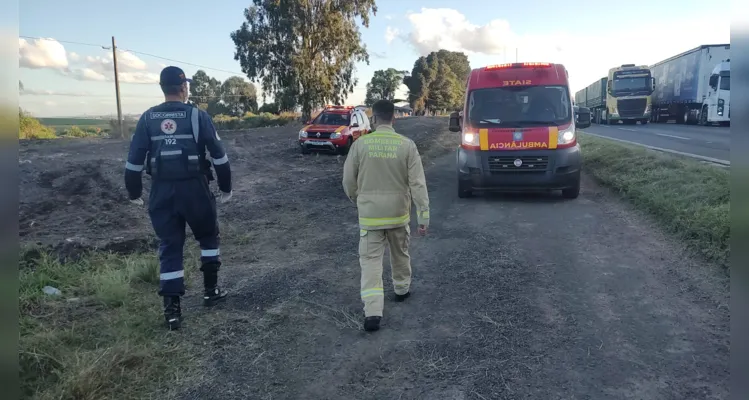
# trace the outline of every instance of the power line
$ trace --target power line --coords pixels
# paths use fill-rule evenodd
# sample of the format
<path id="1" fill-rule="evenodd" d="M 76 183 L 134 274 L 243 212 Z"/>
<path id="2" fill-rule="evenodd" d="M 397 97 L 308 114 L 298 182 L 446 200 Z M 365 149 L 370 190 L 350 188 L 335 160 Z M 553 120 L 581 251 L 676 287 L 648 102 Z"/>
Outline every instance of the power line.
<path id="1" fill-rule="evenodd" d="M 111 46 L 106 46 L 99 44 L 88 43 L 71 41 L 59 40 L 51 38 L 47 38 L 35 37 L 19 35 L 20 38 L 29 39 L 39 40 L 56 41 L 60 43 L 72 44 L 79 45 L 87 46 L 96 47 L 107 50 L 111 50 Z"/>
<path id="2" fill-rule="evenodd" d="M 187 62 L 169 58 L 155 55 L 148 53 L 130 49 L 125 49 L 118 46 L 118 50 L 124 52 L 129 52 L 135 54 L 151 57 L 184 65 L 188 65 L 203 69 L 226 73 L 238 76 L 244 77 L 245 74 L 234 71 L 225 70 Z M 105 50 L 111 50 L 111 46 L 105 46 L 98 44 L 61 40 L 50 38 L 35 37 L 19 35 L 20 38 L 39 40 L 56 41 L 60 43 L 80 45 L 94 47 L 98 47 Z"/>

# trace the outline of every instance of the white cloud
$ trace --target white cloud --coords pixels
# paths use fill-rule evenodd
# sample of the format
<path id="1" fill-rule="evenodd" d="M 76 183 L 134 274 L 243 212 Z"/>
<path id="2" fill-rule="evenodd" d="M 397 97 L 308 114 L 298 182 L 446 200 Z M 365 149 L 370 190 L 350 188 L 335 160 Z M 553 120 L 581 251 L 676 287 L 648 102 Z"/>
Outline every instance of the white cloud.
<path id="1" fill-rule="evenodd" d="M 388 44 L 389 44 L 399 35 L 399 31 L 397 28 L 393 28 L 389 25 L 386 29 L 385 35 L 385 39 Z"/>
<path id="2" fill-rule="evenodd" d="M 107 51 L 101 56 L 90 56 L 82 57 L 76 53 L 67 53 L 63 45 L 54 39 L 37 39 L 30 42 L 19 38 L 19 66 L 23 68 L 38 69 L 46 68 L 54 70 L 63 75 L 82 81 L 114 81 L 113 62 L 113 56 L 111 51 Z M 119 79 L 121 83 L 129 83 L 152 84 L 158 82 L 159 75 L 149 71 L 146 63 L 132 52 L 118 51 L 118 67 Z"/>
<path id="3" fill-rule="evenodd" d="M 396 36 L 411 44 L 420 56 L 441 49 L 466 52 L 473 68 L 496 62 L 513 62 L 517 51 L 519 61 L 545 61 L 563 63 L 569 71 L 571 90 L 576 91 L 605 75 L 610 67 L 627 63 L 644 64 L 648 65 L 702 44 L 730 43 L 730 21 L 717 21 L 709 31 L 693 29 L 701 23 L 696 16 L 694 21 L 676 20 L 659 25 L 657 30 L 670 32 L 670 40 L 659 42 L 658 46 L 644 45 L 652 42 L 652 29 L 630 30 L 592 36 L 574 36 L 561 29 L 553 34 L 535 35 L 520 35 L 513 32 L 507 20 L 495 19 L 483 25 L 472 24 L 460 11 L 445 8 L 435 9 L 422 8 L 420 12 L 407 14 L 411 27 L 410 32 Z"/>
<path id="4" fill-rule="evenodd" d="M 67 55 L 63 45 L 53 39 L 39 39 L 29 42 L 23 39 L 19 39 L 19 66 L 24 68 L 37 69 L 45 68 L 60 69 L 67 68 L 69 64 Z"/>

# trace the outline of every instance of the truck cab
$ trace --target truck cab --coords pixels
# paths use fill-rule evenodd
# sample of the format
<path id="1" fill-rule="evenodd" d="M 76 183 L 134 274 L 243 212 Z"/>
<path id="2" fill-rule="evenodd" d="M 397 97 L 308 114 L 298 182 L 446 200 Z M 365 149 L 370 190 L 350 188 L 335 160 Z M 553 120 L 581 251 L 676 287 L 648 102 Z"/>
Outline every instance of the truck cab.
<path id="1" fill-rule="evenodd" d="M 460 132 L 462 139 L 457 152 L 458 196 L 462 198 L 471 196 L 474 191 L 534 191 L 561 190 L 565 198 L 578 198 L 580 188 L 581 160 L 580 148 L 576 140 L 576 127 L 566 68 L 562 64 L 542 63 L 510 63 L 474 69 L 468 77 L 463 111 L 451 113 L 449 127 L 450 131 Z"/>
<path id="2" fill-rule="evenodd" d="M 701 109 L 699 121 L 701 125 L 707 125 L 714 122 L 727 126 L 730 122 L 730 59 L 720 63 L 714 67 L 709 78 L 707 94 Z"/>

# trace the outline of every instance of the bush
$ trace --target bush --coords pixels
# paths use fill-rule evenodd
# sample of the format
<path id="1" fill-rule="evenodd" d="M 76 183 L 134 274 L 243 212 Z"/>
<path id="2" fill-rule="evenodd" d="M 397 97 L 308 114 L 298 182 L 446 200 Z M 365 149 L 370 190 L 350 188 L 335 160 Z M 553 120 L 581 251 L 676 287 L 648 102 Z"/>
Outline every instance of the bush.
<path id="1" fill-rule="evenodd" d="M 19 111 L 19 121 L 20 125 L 19 134 L 19 139 L 53 139 L 57 138 L 55 130 L 44 125 L 37 119 L 25 114 L 21 111 Z"/>
<path id="2" fill-rule="evenodd" d="M 101 137 L 102 135 L 101 129 L 97 127 L 87 127 L 81 128 L 77 126 L 73 126 L 63 131 L 63 137 L 85 138 L 96 137 Z"/>
<path id="3" fill-rule="evenodd" d="M 266 112 L 256 114 L 248 112 L 244 116 L 240 117 L 229 116 L 221 114 L 217 115 L 212 118 L 217 130 L 235 130 L 256 128 L 260 127 L 281 126 L 297 121 L 300 115 L 293 113 L 286 113 L 274 114 Z"/>

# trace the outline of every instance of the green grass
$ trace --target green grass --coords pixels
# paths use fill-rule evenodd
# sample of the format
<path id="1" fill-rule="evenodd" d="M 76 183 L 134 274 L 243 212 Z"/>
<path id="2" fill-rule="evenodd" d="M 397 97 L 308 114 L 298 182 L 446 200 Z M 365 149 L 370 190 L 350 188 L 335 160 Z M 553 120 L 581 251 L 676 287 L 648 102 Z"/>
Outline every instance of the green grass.
<path id="1" fill-rule="evenodd" d="M 75 126 L 109 126 L 109 121 L 104 119 L 71 118 L 37 118 L 41 123 L 48 126 L 68 126 L 66 127 Z"/>
<path id="2" fill-rule="evenodd" d="M 170 386 L 168 381 L 189 372 L 195 353 L 185 350 L 186 344 L 180 334 L 165 331 L 160 300 L 156 293 L 158 286 L 158 262 L 155 254 L 134 254 L 126 256 L 92 253 L 75 262 L 61 263 L 56 257 L 34 250 L 25 250 L 19 266 L 20 284 L 19 296 L 20 328 L 19 360 L 22 399 L 128 399 L 149 398 Z M 58 296 L 42 293 L 43 286 L 53 286 L 63 293 Z M 197 265 L 187 263 L 187 282 L 197 269 Z"/>
<path id="3" fill-rule="evenodd" d="M 670 155 L 587 135 L 581 133 L 579 139 L 582 148 L 585 171 L 601 184 L 610 188 L 621 194 L 638 208 L 650 214 L 668 231 L 707 259 L 727 268 L 730 252 L 730 185 L 730 175 L 727 169 L 706 164 L 688 158 Z"/>

